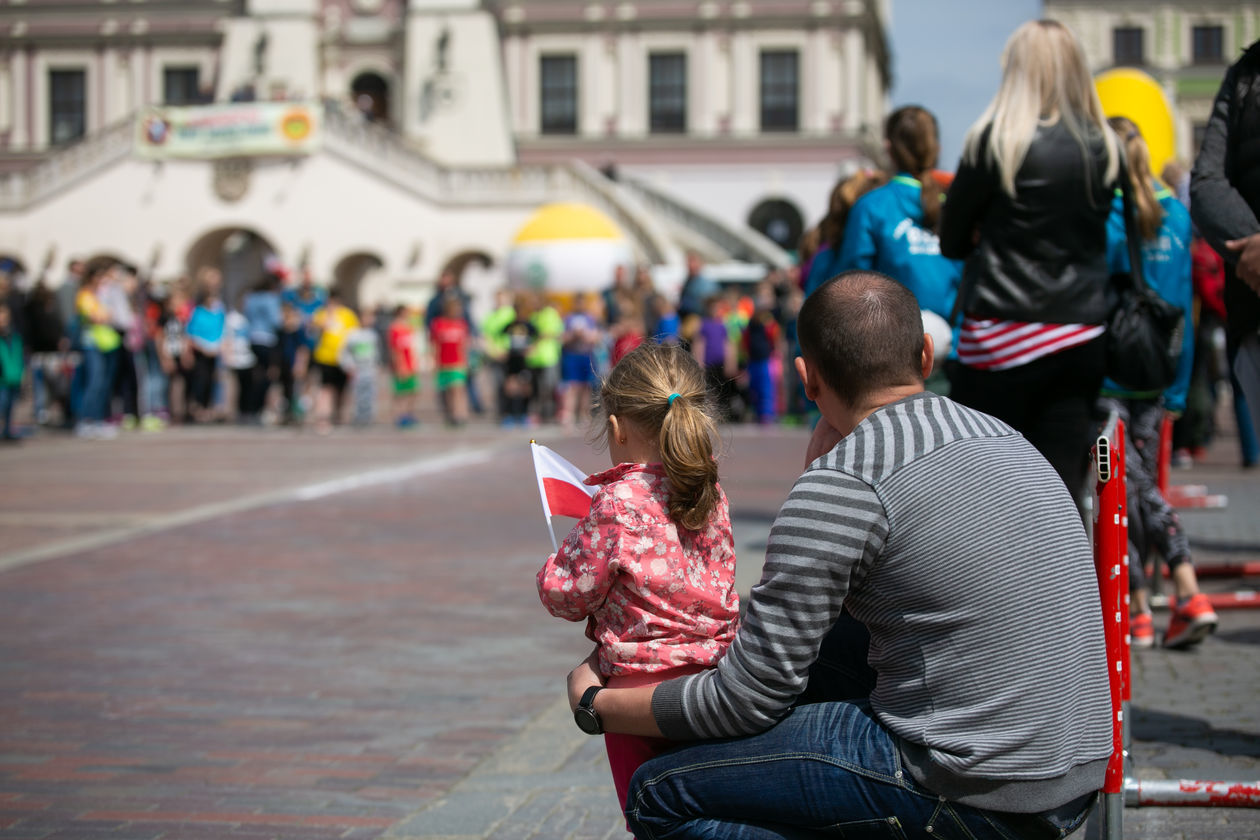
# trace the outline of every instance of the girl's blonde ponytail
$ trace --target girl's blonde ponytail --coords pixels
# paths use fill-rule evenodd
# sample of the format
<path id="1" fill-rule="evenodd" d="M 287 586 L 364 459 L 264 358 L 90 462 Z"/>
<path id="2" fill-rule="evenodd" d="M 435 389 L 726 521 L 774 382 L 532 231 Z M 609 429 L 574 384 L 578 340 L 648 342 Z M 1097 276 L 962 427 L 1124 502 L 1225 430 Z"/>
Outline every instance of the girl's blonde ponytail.
<path id="1" fill-rule="evenodd" d="M 699 530 L 705 526 L 718 502 L 717 484 L 718 470 L 713 451 L 713 440 L 716 430 L 712 417 L 702 406 L 706 394 L 702 391 L 697 395 L 679 395 L 672 399 L 661 426 L 659 442 L 663 466 L 670 483 L 669 511 L 672 519 L 689 530 Z"/>
<path id="2" fill-rule="evenodd" d="M 610 373 L 600 389 L 599 407 L 605 416 L 613 415 L 630 420 L 645 433 L 657 438 L 664 470 L 669 486 L 668 510 L 672 521 L 688 530 L 704 529 L 718 503 L 718 471 L 714 450 L 717 428 L 701 368 L 694 358 L 679 346 L 647 342 L 626 355 Z"/>

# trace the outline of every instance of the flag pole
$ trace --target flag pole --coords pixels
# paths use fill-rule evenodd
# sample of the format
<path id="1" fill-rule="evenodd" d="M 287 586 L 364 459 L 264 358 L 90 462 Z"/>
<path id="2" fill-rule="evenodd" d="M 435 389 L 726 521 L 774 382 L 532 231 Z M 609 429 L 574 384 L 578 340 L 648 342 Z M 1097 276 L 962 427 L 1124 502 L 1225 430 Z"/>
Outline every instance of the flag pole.
<path id="1" fill-rule="evenodd" d="M 548 514 L 546 507 L 545 500 L 543 506 L 544 518 L 546 522 L 549 535 L 553 544 L 553 552 L 558 553 L 558 543 L 555 536 L 554 529 L 551 518 Z M 531 453 L 536 445 L 536 439 L 530 439 Z M 546 494 L 542 487 L 540 478 L 540 494 Z"/>

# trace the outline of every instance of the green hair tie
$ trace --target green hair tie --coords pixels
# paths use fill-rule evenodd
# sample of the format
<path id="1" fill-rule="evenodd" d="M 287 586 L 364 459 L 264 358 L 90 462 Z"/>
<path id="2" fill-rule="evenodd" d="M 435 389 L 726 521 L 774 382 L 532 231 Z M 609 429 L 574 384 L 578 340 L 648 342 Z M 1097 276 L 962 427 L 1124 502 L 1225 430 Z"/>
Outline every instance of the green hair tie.
<path id="1" fill-rule="evenodd" d="M 671 408 L 675 400 L 679 398 L 680 394 L 676 393 L 671 393 L 668 398 L 668 404 Z"/>

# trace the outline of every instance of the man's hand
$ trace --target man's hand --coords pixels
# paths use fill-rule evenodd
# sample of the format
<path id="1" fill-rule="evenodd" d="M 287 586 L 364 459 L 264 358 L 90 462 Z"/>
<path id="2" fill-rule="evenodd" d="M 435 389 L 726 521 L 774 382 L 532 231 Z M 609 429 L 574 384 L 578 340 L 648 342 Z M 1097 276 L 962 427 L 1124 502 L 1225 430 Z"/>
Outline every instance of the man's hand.
<path id="1" fill-rule="evenodd" d="M 568 674 L 568 694 L 571 710 L 575 710 L 585 691 L 590 687 L 603 685 L 604 682 L 599 672 L 598 657 L 598 647 L 574 669 Z"/>
<path id="2" fill-rule="evenodd" d="M 808 446 L 805 461 L 806 467 L 816 459 L 827 453 L 837 445 L 843 437 L 825 418 L 821 418 L 816 425 Z"/>
<path id="3" fill-rule="evenodd" d="M 1238 277 L 1242 280 L 1256 293 L 1260 295 L 1260 232 L 1241 239 L 1227 241 L 1225 244 L 1228 249 L 1238 255 L 1236 269 Z"/>

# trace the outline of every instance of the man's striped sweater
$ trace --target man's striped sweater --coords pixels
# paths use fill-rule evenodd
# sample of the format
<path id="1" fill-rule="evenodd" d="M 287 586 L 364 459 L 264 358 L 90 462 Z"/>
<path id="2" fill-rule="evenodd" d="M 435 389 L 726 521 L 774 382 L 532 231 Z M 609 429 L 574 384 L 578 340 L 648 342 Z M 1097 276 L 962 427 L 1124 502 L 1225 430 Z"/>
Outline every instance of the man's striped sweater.
<path id="1" fill-rule="evenodd" d="M 1110 706 L 1101 606 L 1089 543 L 1076 506 L 1054 470 L 1020 434 L 989 416 L 926 392 L 878 409 L 799 478 L 773 524 L 762 581 L 753 589 L 746 618 L 731 648 L 717 668 L 657 686 L 652 712 L 665 735 L 677 739 L 729 737 L 766 730 L 786 714 L 803 689 L 822 640 L 844 607 L 871 632 L 869 662 L 879 676 L 870 701 L 878 720 L 898 738 L 904 763 L 919 783 L 952 800 L 994 810 L 1029 813 L 1050 809 L 1100 787 L 1111 746 Z"/>

